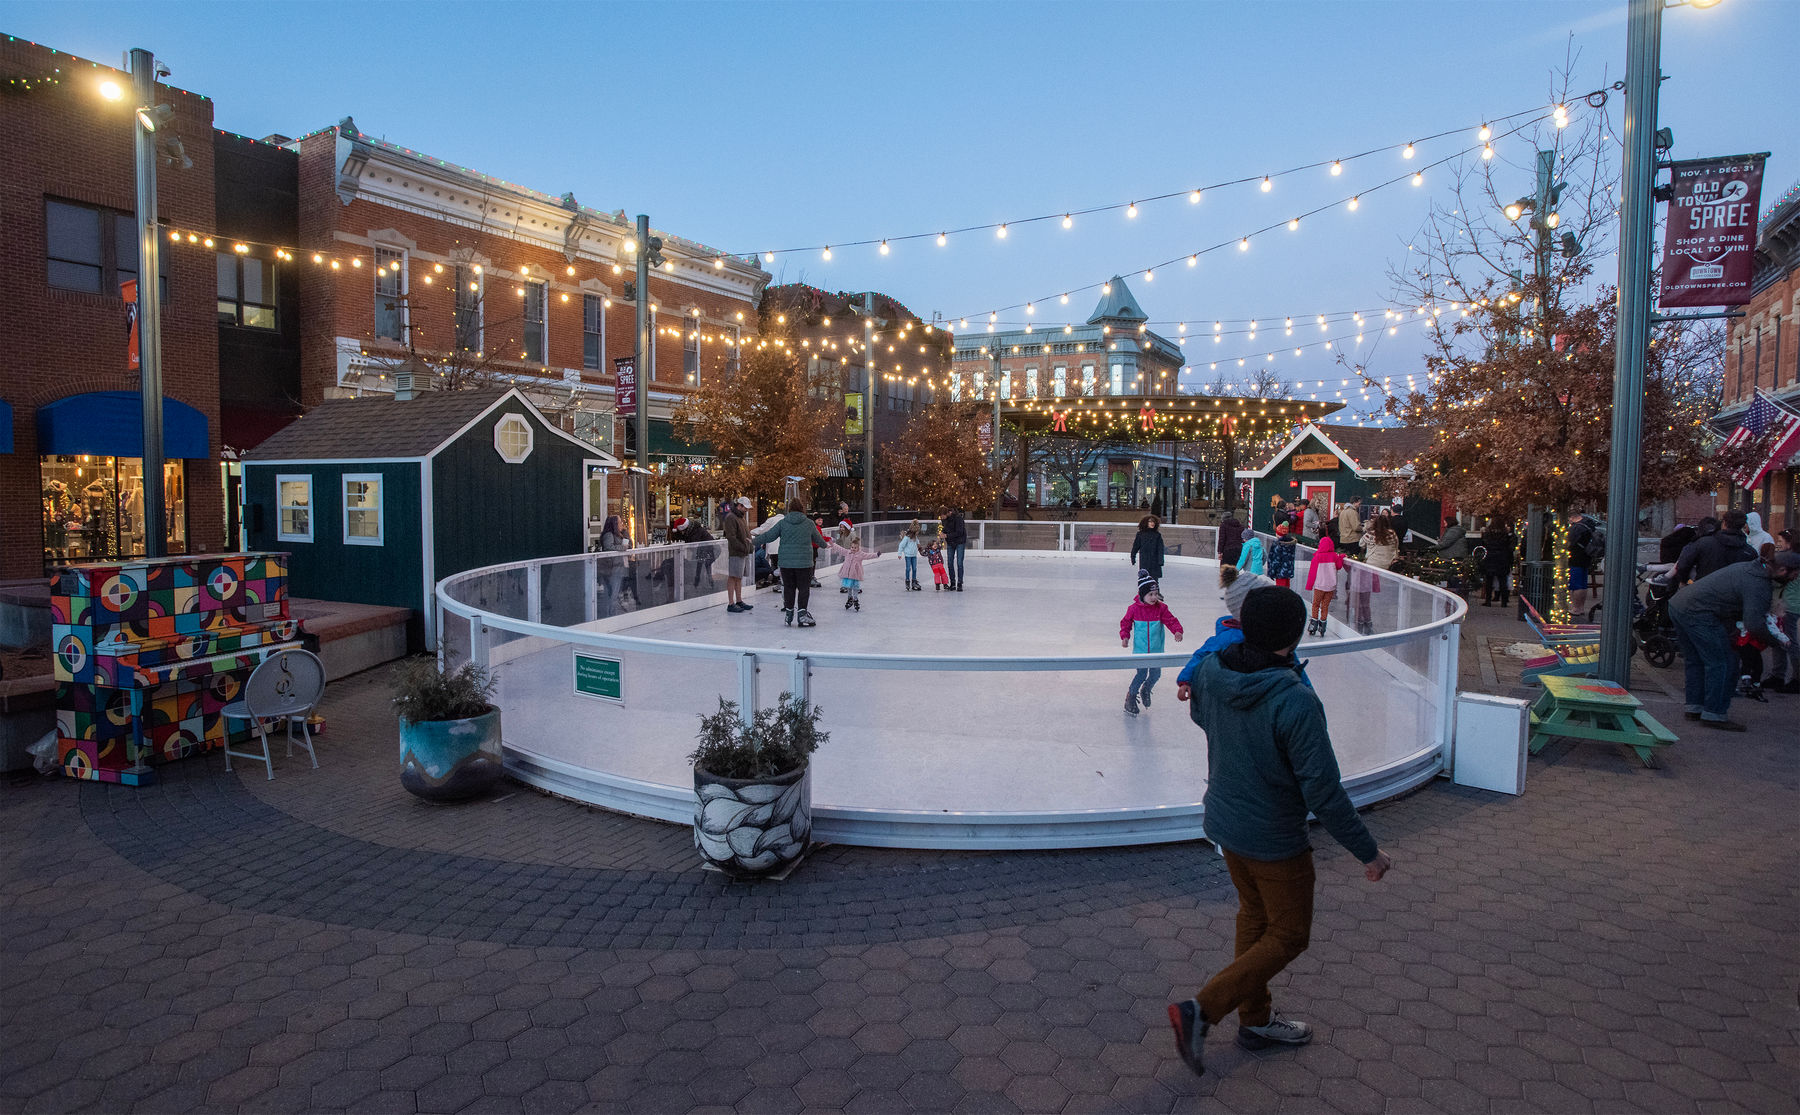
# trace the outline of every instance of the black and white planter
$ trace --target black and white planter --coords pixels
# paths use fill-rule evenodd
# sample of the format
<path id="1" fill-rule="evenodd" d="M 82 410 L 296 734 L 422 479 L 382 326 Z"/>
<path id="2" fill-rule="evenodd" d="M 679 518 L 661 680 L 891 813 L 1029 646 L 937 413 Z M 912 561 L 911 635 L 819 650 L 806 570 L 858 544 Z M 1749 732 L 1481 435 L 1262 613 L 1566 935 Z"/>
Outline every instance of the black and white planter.
<path id="1" fill-rule="evenodd" d="M 718 777 L 696 766 L 694 772 L 696 794 L 695 845 L 706 862 L 737 878 L 759 878 L 782 873 L 802 857 L 809 846 L 811 827 L 810 765 L 765 779 L 730 779 Z"/>

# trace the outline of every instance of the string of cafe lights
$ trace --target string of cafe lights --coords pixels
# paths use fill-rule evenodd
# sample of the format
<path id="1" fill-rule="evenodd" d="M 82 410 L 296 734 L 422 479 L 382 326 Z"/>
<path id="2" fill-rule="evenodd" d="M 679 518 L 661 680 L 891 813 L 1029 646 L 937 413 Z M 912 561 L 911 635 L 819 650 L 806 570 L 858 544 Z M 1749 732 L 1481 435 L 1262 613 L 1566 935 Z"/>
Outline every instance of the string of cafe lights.
<path id="1" fill-rule="evenodd" d="M 1349 155 L 1317 160 L 1291 167 L 1101 205 L 1065 209 L 1008 220 L 946 227 L 933 230 L 731 254 L 774 262 L 777 256 L 801 253 L 818 253 L 829 262 L 834 249 L 875 246 L 881 255 L 887 255 L 894 244 L 934 238 L 938 247 L 946 247 L 951 236 L 990 231 L 1003 240 L 1012 228 L 1057 220 L 1065 230 L 1073 227 L 1075 217 L 1121 211 L 1129 220 L 1136 217 L 1140 206 L 1186 197 L 1190 204 L 1198 204 L 1210 191 L 1257 182 L 1262 193 L 1272 192 L 1276 180 L 1326 167 L 1333 178 L 1342 174 L 1346 164 L 1399 150 L 1405 159 L 1413 159 L 1418 145 L 1466 132 L 1476 132 L 1490 159 L 1495 127 L 1530 115 L 1532 119 L 1501 134 L 1507 135 L 1548 118 L 1557 118 L 1560 126 L 1567 122 L 1567 104 L 1558 104 L 1547 113 L 1541 105 L 1486 119 L 1478 125 L 1463 125 L 1402 142 L 1391 143 Z"/>
<path id="2" fill-rule="evenodd" d="M 1502 133 L 1490 133 L 1479 144 L 1458 150 L 1442 158 L 1335 200 L 1210 245 L 1143 266 L 1130 269 L 1130 273 L 1150 282 L 1154 281 L 1156 271 L 1185 264 L 1197 268 L 1200 258 L 1234 246 L 1246 253 L 1254 240 L 1282 229 L 1298 233 L 1304 221 L 1324 213 L 1342 210 L 1353 212 L 1359 207 L 1363 197 L 1408 181 L 1415 187 L 1424 185 L 1425 173 L 1479 151 L 1484 159 L 1492 158 L 1494 141 L 1512 136 L 1546 120 L 1553 120 L 1558 128 L 1566 127 L 1570 119 L 1561 105 L 1557 110 L 1529 119 Z M 1096 290 L 1110 294 L 1110 280 L 1103 280 L 993 308 L 985 313 L 987 330 L 993 332 L 1002 311 L 1022 310 L 1028 315 L 1035 315 L 1038 303 L 1067 305 L 1071 296 Z M 969 328 L 969 315 L 957 315 L 959 331 Z M 978 319 L 985 315 L 978 313 L 973 316 Z"/>

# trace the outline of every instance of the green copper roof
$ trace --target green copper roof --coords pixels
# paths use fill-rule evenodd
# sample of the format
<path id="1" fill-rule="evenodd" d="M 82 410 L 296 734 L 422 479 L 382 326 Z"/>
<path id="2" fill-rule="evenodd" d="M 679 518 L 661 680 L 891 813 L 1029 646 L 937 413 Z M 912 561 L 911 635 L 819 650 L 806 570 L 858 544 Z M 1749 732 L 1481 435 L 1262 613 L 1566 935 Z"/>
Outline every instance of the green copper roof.
<path id="1" fill-rule="evenodd" d="M 1139 323 L 1147 321 L 1148 317 L 1140 308 L 1135 297 L 1120 276 L 1115 275 L 1111 279 L 1107 289 L 1088 320 L 1089 324 L 1116 321 Z"/>

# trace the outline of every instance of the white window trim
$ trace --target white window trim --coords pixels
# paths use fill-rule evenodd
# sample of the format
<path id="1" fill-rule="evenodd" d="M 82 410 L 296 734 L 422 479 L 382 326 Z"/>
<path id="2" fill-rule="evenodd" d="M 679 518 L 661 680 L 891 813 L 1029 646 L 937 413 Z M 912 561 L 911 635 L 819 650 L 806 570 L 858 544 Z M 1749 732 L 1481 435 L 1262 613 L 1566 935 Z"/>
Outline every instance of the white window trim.
<path id="1" fill-rule="evenodd" d="M 701 385 L 703 361 L 704 321 L 699 315 L 690 310 L 684 317 L 688 330 L 694 334 L 692 338 L 695 359 L 691 382 L 687 381 L 687 386 L 698 389 Z M 683 340 L 684 381 L 688 376 L 685 368 L 686 344 L 689 339 L 684 331 Z"/>
<path id="2" fill-rule="evenodd" d="M 539 280 L 521 276 L 517 281 L 525 293 L 520 296 L 520 340 L 522 349 L 528 349 L 526 334 L 533 323 L 526 316 L 534 287 L 539 295 L 539 304 L 542 309 L 542 320 L 536 323 L 542 329 L 542 351 L 537 361 L 532 361 L 523 351 L 521 358 L 529 362 L 535 362 L 548 367 L 550 354 L 550 283 L 546 280 Z"/>
<path id="3" fill-rule="evenodd" d="M 340 488 L 343 541 L 346 545 L 384 546 L 385 530 L 385 474 L 346 474 L 342 475 Z M 377 534 L 375 538 L 354 537 L 349 533 L 348 518 L 351 508 L 348 501 L 348 485 L 353 482 L 372 482 L 376 484 L 377 501 L 374 509 L 377 517 Z"/>
<path id="4" fill-rule="evenodd" d="M 278 541 L 313 543 L 317 509 L 314 497 L 314 487 L 312 474 L 276 474 L 276 508 L 276 536 Z M 284 503 L 282 499 L 282 486 L 284 482 L 304 482 L 307 487 L 307 501 L 304 507 L 307 513 L 307 530 L 304 534 L 283 532 L 283 511 L 302 505 Z"/>
<path id="5" fill-rule="evenodd" d="M 401 336 L 397 338 L 376 337 L 379 340 L 393 340 L 404 345 L 410 342 L 410 311 L 409 298 L 410 264 L 409 251 L 398 245 L 377 242 L 373 245 L 372 256 L 379 265 L 382 252 L 398 254 L 400 260 L 398 306 Z M 379 286 L 382 276 L 378 265 L 371 278 L 374 285 L 371 292 L 375 300 L 380 298 Z"/>
<path id="6" fill-rule="evenodd" d="M 528 419 L 518 412 L 507 412 L 495 423 L 493 438 L 495 451 L 506 463 L 515 465 L 524 463 L 535 449 L 535 431 Z M 525 429 L 526 441 L 524 451 L 515 458 L 509 454 L 502 444 L 502 432 L 509 424 L 509 420 L 515 420 Z"/>
<path id="7" fill-rule="evenodd" d="M 453 281 L 457 281 L 457 293 L 459 297 L 463 290 L 463 280 L 467 279 L 475 285 L 473 309 L 475 320 L 473 329 L 475 346 L 472 350 L 479 356 L 485 352 L 485 289 L 487 278 L 485 265 L 469 262 L 455 263 L 452 269 Z M 455 320 L 456 306 L 454 298 L 452 304 L 452 346 L 456 344 Z M 475 270 L 478 266 L 482 268 L 479 272 Z"/>
<path id="8" fill-rule="evenodd" d="M 583 370 L 599 374 L 607 370 L 607 304 L 610 296 L 601 291 L 584 290 L 582 309 Z M 594 298 L 597 309 L 600 328 L 597 333 L 599 350 L 596 367 L 591 368 L 585 366 L 585 339 L 588 334 L 586 327 L 586 310 L 588 298 Z"/>

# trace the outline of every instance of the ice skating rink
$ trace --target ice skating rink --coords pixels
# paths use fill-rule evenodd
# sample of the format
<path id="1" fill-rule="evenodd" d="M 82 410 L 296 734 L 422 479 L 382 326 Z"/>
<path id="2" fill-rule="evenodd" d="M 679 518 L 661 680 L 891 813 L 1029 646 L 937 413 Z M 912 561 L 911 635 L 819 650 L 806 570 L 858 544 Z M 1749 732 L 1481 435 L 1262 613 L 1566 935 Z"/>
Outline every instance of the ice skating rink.
<path id="1" fill-rule="evenodd" d="M 1134 718 L 1122 708 L 1134 658 L 1119 645 L 1119 622 L 1135 591 L 1135 572 L 1124 555 L 987 551 L 968 554 L 966 592 L 934 591 L 921 561 L 924 592 L 904 591 L 899 559 L 889 555 L 868 561 L 862 611 L 847 611 L 828 568 L 811 597 L 815 628 L 784 627 L 778 592 L 754 592 L 752 613 L 728 614 L 722 597 L 572 626 L 565 638 L 588 632 L 654 641 L 677 654 L 521 637 L 494 648 L 509 765 L 515 776 L 566 796 L 672 821 L 691 818 L 692 771 L 687 760 L 699 715 L 744 692 L 745 654 L 754 655 L 756 701 L 770 705 L 790 686 L 800 660 L 831 739 L 813 758 L 815 833 L 827 841 L 915 847 L 1059 847 L 1148 842 L 1196 837 L 1207 776 L 1206 739 L 1176 697 L 1175 664 L 1167 666 L 1151 705 Z M 1339 762 L 1359 800 L 1373 800 L 1431 776 L 1445 728 L 1447 622 L 1410 637 L 1355 638 L 1338 608 L 1331 631 L 1301 648 L 1328 714 Z M 1211 560 L 1172 558 L 1163 578 L 1166 599 L 1187 633 L 1167 650 L 1183 659 L 1209 635 L 1224 610 Z M 1422 625 L 1453 613 L 1438 591 L 1390 578 L 1375 599 L 1378 633 Z M 575 691 L 576 654 L 618 659 L 622 700 L 614 703 Z"/>

